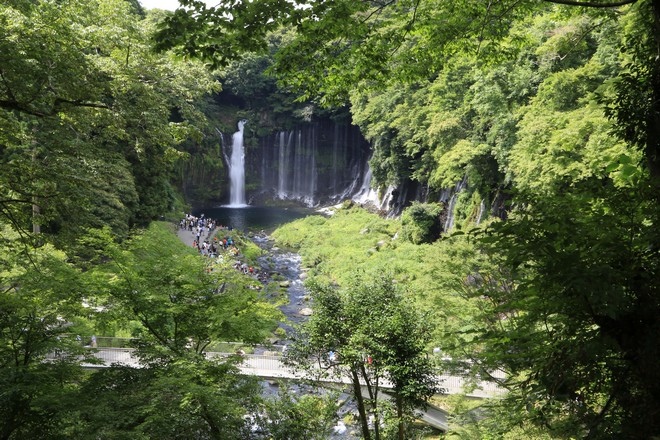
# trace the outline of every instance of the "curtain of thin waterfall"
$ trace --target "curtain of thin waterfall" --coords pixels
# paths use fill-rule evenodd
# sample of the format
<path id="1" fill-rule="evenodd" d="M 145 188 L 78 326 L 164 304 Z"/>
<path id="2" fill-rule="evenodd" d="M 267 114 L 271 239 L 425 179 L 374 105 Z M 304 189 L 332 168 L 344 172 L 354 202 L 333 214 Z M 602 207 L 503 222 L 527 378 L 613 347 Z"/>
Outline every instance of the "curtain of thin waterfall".
<path id="1" fill-rule="evenodd" d="M 317 182 L 318 176 L 316 160 L 318 144 L 317 127 L 315 124 L 307 133 L 308 155 L 306 167 L 307 173 L 305 180 L 306 192 L 304 196 L 304 201 L 309 205 L 315 205 L 316 201 Z"/>
<path id="2" fill-rule="evenodd" d="M 356 127 L 349 124 L 330 121 L 322 121 L 301 125 L 291 130 L 281 131 L 265 137 L 265 141 L 261 142 L 262 150 L 257 162 L 253 162 L 253 166 L 248 168 L 260 171 L 262 195 L 282 200 L 296 200 L 308 205 L 316 205 L 351 197 L 362 189 L 367 168 L 366 163 L 370 153 L 369 145 Z"/>
<path id="3" fill-rule="evenodd" d="M 334 128 L 334 132 L 332 148 L 332 192 L 336 195 L 338 192 L 338 186 L 339 164 L 339 146 L 345 143 L 340 142 L 339 125 L 335 124 L 333 128 Z"/>
<path id="4" fill-rule="evenodd" d="M 286 148 L 289 141 L 289 137 L 286 132 L 282 131 L 278 133 L 278 173 L 277 196 L 280 200 L 286 198 L 287 194 L 286 190 L 287 172 L 287 166 L 288 160 Z"/>
<path id="5" fill-rule="evenodd" d="M 457 183 L 449 200 L 447 208 L 447 215 L 444 226 L 444 231 L 447 232 L 453 228 L 454 224 L 454 212 L 457 199 L 461 192 L 466 188 L 467 184 L 467 175 L 465 175 L 462 180 Z"/>

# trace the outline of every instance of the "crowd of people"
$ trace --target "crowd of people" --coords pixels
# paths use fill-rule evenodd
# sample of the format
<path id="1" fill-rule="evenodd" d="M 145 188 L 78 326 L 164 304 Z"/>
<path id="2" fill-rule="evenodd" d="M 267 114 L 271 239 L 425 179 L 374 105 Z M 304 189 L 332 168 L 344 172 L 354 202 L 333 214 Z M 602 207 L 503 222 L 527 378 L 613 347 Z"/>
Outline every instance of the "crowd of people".
<path id="1" fill-rule="evenodd" d="M 214 234 L 217 229 L 231 231 L 231 227 L 219 225 L 216 220 L 207 218 L 202 214 L 198 217 L 191 214 L 186 214 L 179 224 L 179 229 L 189 231 L 194 237 L 192 245 L 201 255 L 209 257 L 217 257 L 220 248 L 227 250 L 233 255 L 239 255 L 239 250 L 234 244 L 232 237 L 227 236 L 221 240 Z"/>
<path id="2" fill-rule="evenodd" d="M 237 259 L 232 266 L 239 271 L 256 278 L 263 282 L 267 281 L 268 273 L 238 260 L 240 257 L 240 251 L 236 244 L 232 234 L 229 234 L 234 229 L 230 226 L 218 224 L 216 220 L 207 218 L 204 213 L 197 217 L 191 214 L 186 214 L 184 218 L 179 222 L 179 228 L 185 231 L 189 231 L 194 237 L 191 245 L 202 255 L 206 257 L 213 258 L 219 256 L 222 251 L 231 256 Z M 221 231 L 226 231 L 227 234 L 222 234 Z"/>

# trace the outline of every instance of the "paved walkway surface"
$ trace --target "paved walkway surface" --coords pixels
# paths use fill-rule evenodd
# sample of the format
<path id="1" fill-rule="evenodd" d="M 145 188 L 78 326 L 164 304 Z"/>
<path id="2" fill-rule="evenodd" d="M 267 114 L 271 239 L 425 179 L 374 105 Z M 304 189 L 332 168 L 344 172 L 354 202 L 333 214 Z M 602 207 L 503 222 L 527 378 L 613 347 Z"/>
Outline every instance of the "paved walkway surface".
<path id="1" fill-rule="evenodd" d="M 283 364 L 281 355 L 267 355 L 245 354 L 242 361 L 238 366 L 243 374 L 259 376 L 264 378 L 311 379 L 317 379 L 292 370 Z M 94 368 L 100 368 L 107 367 L 113 364 L 119 364 L 136 367 L 140 366 L 139 361 L 134 355 L 134 348 L 98 348 L 95 355 L 103 364 L 84 364 L 83 367 Z M 465 389 L 468 383 L 466 378 L 460 376 L 438 375 L 437 377 L 439 386 L 444 390 L 443 394 L 460 394 L 465 393 Z M 494 382 L 482 381 L 478 383 L 478 388 L 467 393 L 468 397 L 482 398 L 495 397 L 505 393 Z M 207 358 L 227 358 L 235 353 L 223 353 L 207 352 Z M 336 377 L 322 380 L 329 382 L 350 384 L 349 378 Z"/>
<path id="2" fill-rule="evenodd" d="M 196 237 L 196 233 L 192 231 L 186 229 L 182 229 L 177 227 L 177 234 L 180 239 L 187 245 L 192 247 L 193 242 Z M 203 241 L 204 239 L 211 238 L 216 231 L 218 229 L 216 228 L 206 233 L 201 239 Z"/>
<path id="3" fill-rule="evenodd" d="M 192 247 L 193 242 L 195 238 L 195 233 L 191 231 L 178 228 L 177 233 L 178 237 L 187 245 Z"/>
<path id="4" fill-rule="evenodd" d="M 302 373 L 294 371 L 282 363 L 281 355 L 264 355 L 244 354 L 238 366 L 242 374 L 257 376 L 266 379 L 307 379 L 318 380 L 318 378 L 307 376 Z M 134 348 L 98 348 L 94 354 L 101 362 L 97 364 L 83 364 L 82 367 L 93 368 L 104 368 L 117 364 L 140 368 L 139 359 L 134 356 Z M 430 405 L 424 410 L 420 410 L 419 417 L 427 424 L 443 431 L 448 431 L 448 413 L 440 408 Z M 443 394 L 464 394 L 467 382 L 464 377 L 444 375 L 437 376 L 439 386 L 443 388 Z M 504 391 L 494 383 L 484 381 L 479 384 L 479 388 L 465 394 L 470 397 L 481 398 L 497 397 Z M 350 384 L 348 377 L 338 377 L 321 379 L 329 383 Z M 210 358 L 226 358 L 236 354 L 232 353 L 217 353 L 211 352 L 205 354 Z M 387 391 L 388 383 L 381 384 L 384 390 L 382 396 L 388 398 Z"/>

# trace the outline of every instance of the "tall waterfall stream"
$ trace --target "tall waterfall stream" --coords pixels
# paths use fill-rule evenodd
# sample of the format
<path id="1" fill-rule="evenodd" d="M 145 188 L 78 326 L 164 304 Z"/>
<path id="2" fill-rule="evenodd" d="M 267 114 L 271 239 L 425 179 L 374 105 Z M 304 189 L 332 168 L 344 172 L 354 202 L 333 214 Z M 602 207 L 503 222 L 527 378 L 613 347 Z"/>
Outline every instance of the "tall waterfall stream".
<path id="1" fill-rule="evenodd" d="M 245 119 L 238 122 L 238 131 L 233 134 L 232 139 L 232 146 L 231 157 L 228 161 L 229 165 L 230 179 L 230 207 L 242 207 L 246 206 L 245 185 L 245 152 L 243 143 L 244 139 L 244 127 L 247 122 Z"/>

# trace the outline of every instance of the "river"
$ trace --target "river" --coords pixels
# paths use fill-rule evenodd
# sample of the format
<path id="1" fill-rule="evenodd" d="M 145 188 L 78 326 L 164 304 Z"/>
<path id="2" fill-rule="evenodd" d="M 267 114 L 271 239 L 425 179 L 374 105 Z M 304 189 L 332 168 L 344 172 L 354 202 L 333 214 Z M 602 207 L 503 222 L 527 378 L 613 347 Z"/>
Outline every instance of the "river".
<path id="1" fill-rule="evenodd" d="M 276 272 L 289 282 L 287 289 L 288 302 L 279 308 L 287 318 L 281 325 L 285 330 L 290 331 L 292 326 L 304 322 L 307 317 L 300 314 L 301 310 L 309 307 L 306 298 L 308 294 L 306 290 L 301 276 L 304 272 L 301 266 L 301 259 L 299 254 L 274 247 L 271 239 L 265 235 L 258 234 L 252 237 L 253 241 L 266 251 L 265 255 L 259 258 L 262 269 Z M 351 432 L 356 427 L 346 427 L 343 423 L 332 428 L 339 431 L 329 435 L 327 439 L 353 440 L 357 438 Z M 348 412 L 352 412 L 356 409 L 353 403 L 348 402 L 341 407 L 338 412 L 341 420 Z M 266 395 L 276 393 L 278 385 L 275 381 L 264 383 Z M 318 393 L 318 390 L 309 390 L 306 385 L 292 385 L 296 392 L 303 393 L 307 392 Z M 339 400 L 346 402 L 351 399 L 349 395 L 342 393 Z M 287 340 L 282 340 L 279 344 L 286 344 Z"/>
<path id="2" fill-rule="evenodd" d="M 266 252 L 258 260 L 261 270 L 270 273 L 275 272 L 287 281 L 287 302 L 279 307 L 287 319 L 280 326 L 289 332 L 292 326 L 303 322 L 307 317 L 300 314 L 301 310 L 309 306 L 306 302 L 307 292 L 304 287 L 300 254 L 275 247 L 273 241 L 267 234 L 283 224 L 318 212 L 308 209 L 303 209 L 264 207 L 251 207 L 239 208 L 217 207 L 213 208 L 200 209 L 193 211 L 193 215 L 199 216 L 203 213 L 206 218 L 215 219 L 219 225 L 228 226 L 246 232 L 251 231 L 250 238 Z M 348 429 L 344 426 L 335 425 L 337 429 L 345 429 L 345 432 L 329 434 L 329 439 L 351 440 L 357 438 L 350 433 L 355 427 Z M 264 382 L 264 395 L 276 394 L 279 386 L 276 381 Z M 340 418 L 354 410 L 354 404 L 345 404 L 339 411 Z M 184 241 L 188 241 L 190 233 L 186 231 L 180 231 L 179 235 Z M 305 392 L 305 386 L 293 386 L 299 392 Z M 341 400 L 349 400 L 349 395 L 343 394 Z M 286 344 L 287 340 L 280 340 L 277 344 Z"/>

